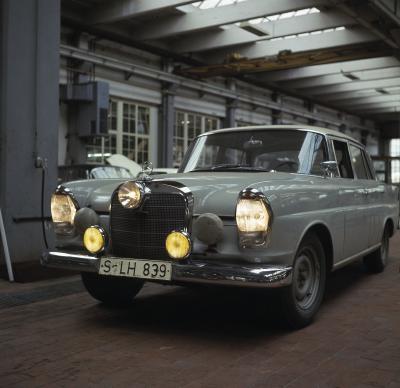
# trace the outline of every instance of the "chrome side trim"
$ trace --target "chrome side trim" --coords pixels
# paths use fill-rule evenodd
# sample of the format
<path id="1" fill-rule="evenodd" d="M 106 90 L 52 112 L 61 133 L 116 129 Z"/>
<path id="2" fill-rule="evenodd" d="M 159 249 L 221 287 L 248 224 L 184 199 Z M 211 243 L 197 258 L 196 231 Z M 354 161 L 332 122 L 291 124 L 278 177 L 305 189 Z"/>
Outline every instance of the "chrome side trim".
<path id="1" fill-rule="evenodd" d="M 77 254 L 72 254 L 61 252 L 56 252 L 46 252 L 42 255 L 41 260 L 41 264 L 46 267 L 66 269 L 78 271 L 91 272 L 98 272 L 99 258 L 87 255 Z"/>
<path id="2" fill-rule="evenodd" d="M 340 261 L 339 262 L 334 264 L 332 269 L 333 271 L 343 267 L 353 261 L 355 261 L 363 256 L 367 255 L 367 254 L 372 252 L 377 249 L 381 246 L 381 243 L 379 243 L 367 249 L 349 257 Z"/>
<path id="3" fill-rule="evenodd" d="M 183 263 L 175 262 L 171 262 L 172 268 L 172 284 L 177 283 L 198 283 L 247 287 L 270 288 L 281 287 L 290 285 L 292 281 L 292 267 L 273 265 L 255 266 L 235 264 L 230 265 L 224 264 L 200 262 L 189 262 Z M 86 272 L 98 272 L 100 260 L 100 258 L 86 255 L 51 251 L 43 254 L 41 261 L 42 265 L 47 267 L 60 268 Z M 108 256 L 112 259 L 117 257 Z"/>
<path id="4" fill-rule="evenodd" d="M 253 267 L 238 265 L 221 265 L 205 263 L 192 263 L 188 264 L 182 264 L 173 266 L 173 279 L 179 282 L 198 283 L 237 286 L 247 287 L 270 288 L 281 287 L 290 285 L 292 281 L 292 267 L 277 266 L 269 265 L 262 267 Z"/>

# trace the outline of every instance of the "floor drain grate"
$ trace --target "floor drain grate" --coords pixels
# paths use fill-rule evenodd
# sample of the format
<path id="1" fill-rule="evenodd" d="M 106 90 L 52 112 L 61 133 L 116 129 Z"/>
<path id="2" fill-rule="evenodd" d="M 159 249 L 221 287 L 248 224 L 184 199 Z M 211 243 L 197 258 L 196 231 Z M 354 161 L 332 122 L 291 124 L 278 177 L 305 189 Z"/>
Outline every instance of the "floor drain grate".
<path id="1" fill-rule="evenodd" d="M 81 281 L 77 280 L 72 282 L 62 283 L 49 286 L 41 287 L 39 289 L 9 293 L 0 294 L 0 309 L 2 309 L 48 300 L 79 293 L 84 291 L 84 287 Z"/>

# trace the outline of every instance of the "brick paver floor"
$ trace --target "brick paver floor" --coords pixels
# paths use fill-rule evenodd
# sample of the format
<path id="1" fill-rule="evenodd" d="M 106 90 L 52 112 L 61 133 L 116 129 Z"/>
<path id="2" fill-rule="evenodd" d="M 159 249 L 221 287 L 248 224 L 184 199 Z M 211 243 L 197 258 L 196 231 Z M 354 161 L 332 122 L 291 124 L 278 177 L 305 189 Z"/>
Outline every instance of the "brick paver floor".
<path id="1" fill-rule="evenodd" d="M 400 233 L 392 240 L 390 264 L 382 275 L 367 275 L 358 263 L 335 273 L 329 279 L 326 297 L 318 317 L 312 325 L 300 331 L 289 331 L 281 327 L 269 308 L 269 297 L 258 291 L 169 287 L 146 285 L 131 309 L 108 309 L 97 303 L 81 290 L 76 277 L 62 280 L 24 285 L 0 283 L 0 296 L 5 300 L 0 306 L 0 387 L 217 387 L 400 387 Z M 63 289 L 64 281 L 66 292 L 59 294 L 49 292 L 49 285 Z"/>

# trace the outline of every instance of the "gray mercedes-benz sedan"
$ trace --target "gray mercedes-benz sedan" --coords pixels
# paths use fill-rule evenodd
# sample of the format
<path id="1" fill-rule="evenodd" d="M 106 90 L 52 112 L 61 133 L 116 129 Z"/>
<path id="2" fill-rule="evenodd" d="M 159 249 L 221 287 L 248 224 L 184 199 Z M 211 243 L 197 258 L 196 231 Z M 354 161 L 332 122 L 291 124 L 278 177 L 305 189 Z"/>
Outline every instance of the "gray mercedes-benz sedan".
<path id="1" fill-rule="evenodd" d="M 310 323 L 320 307 L 328 273 L 361 258 L 370 272 L 382 272 L 387 262 L 390 238 L 398 227 L 399 215 L 399 189 L 377 181 L 370 157 L 361 143 L 339 132 L 318 127 L 282 125 L 222 129 L 197 136 L 187 152 L 178 173 L 151 177 L 149 165 L 138 180 L 100 180 L 71 182 L 58 187 L 51 200 L 51 209 L 57 247 L 43 254 L 42 265 L 81 271 L 84 285 L 93 297 L 107 304 L 129 304 L 146 281 L 176 284 L 200 283 L 244 287 L 276 288 L 276 296 L 284 318 L 291 327 L 300 328 Z"/>

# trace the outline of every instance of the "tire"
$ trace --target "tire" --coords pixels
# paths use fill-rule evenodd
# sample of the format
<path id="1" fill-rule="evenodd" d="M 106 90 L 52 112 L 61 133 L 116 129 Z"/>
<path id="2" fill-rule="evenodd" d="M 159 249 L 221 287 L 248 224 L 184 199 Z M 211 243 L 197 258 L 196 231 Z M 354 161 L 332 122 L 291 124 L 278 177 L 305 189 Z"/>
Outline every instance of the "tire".
<path id="1" fill-rule="evenodd" d="M 368 255 L 364 259 L 364 265 L 367 271 L 371 273 L 379 273 L 383 272 L 386 266 L 388 261 L 389 245 L 389 227 L 386 225 L 382 235 L 381 246 L 376 250 Z"/>
<path id="2" fill-rule="evenodd" d="M 293 329 L 300 329 L 310 324 L 318 311 L 324 295 L 326 280 L 326 259 L 324 249 L 318 237 L 314 234 L 310 233 L 304 237 L 297 251 L 293 267 L 293 280 L 290 286 L 278 290 L 280 297 L 279 303 L 283 318 L 287 326 Z"/>
<path id="3" fill-rule="evenodd" d="M 94 273 L 82 272 L 81 277 L 84 285 L 89 294 L 95 299 L 109 306 L 126 306 L 132 304 L 134 298 L 141 289 L 144 283 L 142 280 L 119 277 L 120 278 L 114 277 L 102 276 Z"/>

